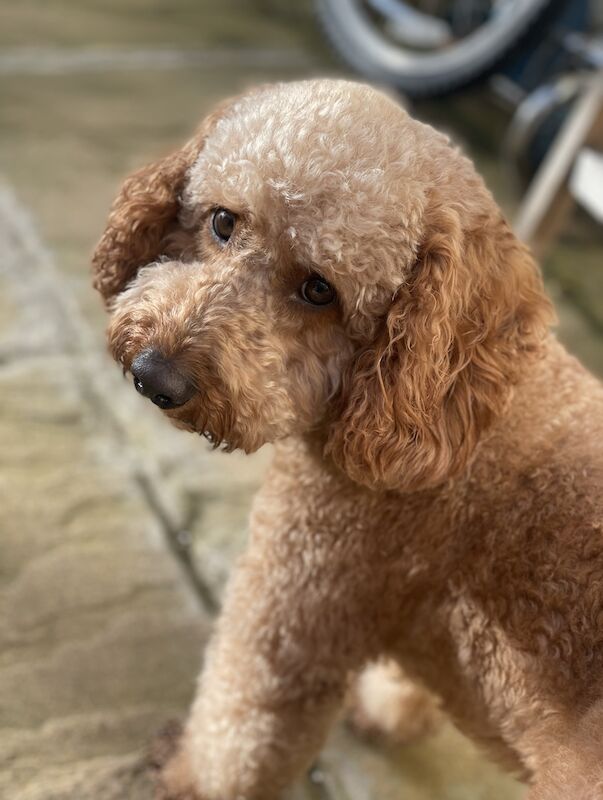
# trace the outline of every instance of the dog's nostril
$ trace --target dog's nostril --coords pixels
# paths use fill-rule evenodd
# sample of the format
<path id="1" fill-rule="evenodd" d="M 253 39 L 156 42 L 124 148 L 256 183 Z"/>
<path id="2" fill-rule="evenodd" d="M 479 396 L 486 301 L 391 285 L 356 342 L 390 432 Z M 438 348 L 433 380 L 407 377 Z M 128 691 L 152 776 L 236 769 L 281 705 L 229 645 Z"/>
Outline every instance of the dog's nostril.
<path id="1" fill-rule="evenodd" d="M 165 409 L 177 408 L 187 402 L 194 393 L 194 388 L 188 381 L 175 367 L 172 362 L 157 351 L 150 349 L 144 351 L 135 358 L 130 368 L 134 381 L 134 385 L 137 391 L 149 399 L 160 408 Z"/>
<path id="2" fill-rule="evenodd" d="M 168 409 L 176 407 L 182 404 L 174 403 L 173 399 L 163 394 L 155 394 L 151 399 L 154 404 L 163 409 Z"/>

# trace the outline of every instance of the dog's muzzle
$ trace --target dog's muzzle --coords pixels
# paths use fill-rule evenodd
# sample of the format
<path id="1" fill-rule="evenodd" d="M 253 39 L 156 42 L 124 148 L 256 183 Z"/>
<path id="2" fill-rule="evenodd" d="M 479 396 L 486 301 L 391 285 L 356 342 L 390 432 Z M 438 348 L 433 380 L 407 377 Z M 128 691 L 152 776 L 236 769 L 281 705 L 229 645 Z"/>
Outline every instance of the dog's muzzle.
<path id="1" fill-rule="evenodd" d="M 188 380 L 176 369 L 172 362 L 157 351 L 152 349 L 147 349 L 138 355 L 131 364 L 130 371 L 133 377 L 135 387 L 138 392 L 149 399 L 156 405 L 162 409 L 173 409 L 183 405 L 194 395 L 194 388 Z"/>

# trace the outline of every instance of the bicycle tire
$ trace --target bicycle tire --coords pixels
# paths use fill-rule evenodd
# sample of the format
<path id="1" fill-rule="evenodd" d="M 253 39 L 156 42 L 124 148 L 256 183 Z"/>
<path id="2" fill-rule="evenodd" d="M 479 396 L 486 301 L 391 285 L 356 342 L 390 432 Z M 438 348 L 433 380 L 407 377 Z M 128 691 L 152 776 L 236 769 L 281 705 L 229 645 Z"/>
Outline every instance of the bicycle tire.
<path id="1" fill-rule="evenodd" d="M 417 99 L 448 94 L 471 85 L 499 68 L 516 50 L 560 5 L 559 0 L 525 0 L 518 14 L 504 20 L 506 26 L 497 29 L 494 22 L 487 23 L 470 36 L 453 45 L 447 50 L 419 54 L 388 42 L 375 30 L 358 0 L 316 0 L 315 6 L 319 21 L 328 40 L 345 62 L 358 72 L 373 80 L 390 84 L 412 99 Z M 491 26 L 486 37 L 482 34 L 487 25 Z M 475 38 L 481 30 L 481 39 Z"/>

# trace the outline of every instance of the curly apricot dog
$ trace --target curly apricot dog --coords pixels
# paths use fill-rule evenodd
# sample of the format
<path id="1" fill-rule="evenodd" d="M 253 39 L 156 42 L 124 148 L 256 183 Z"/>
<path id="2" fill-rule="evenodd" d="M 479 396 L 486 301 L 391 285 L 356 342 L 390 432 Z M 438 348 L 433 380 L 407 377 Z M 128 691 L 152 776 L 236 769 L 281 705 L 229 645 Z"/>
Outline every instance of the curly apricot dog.
<path id="1" fill-rule="evenodd" d="M 433 713 L 424 689 L 409 703 L 408 684 L 397 693 L 395 669 L 436 693 L 459 726 L 531 781 L 530 800 L 603 798 L 603 388 L 558 344 L 548 330 L 552 315 L 537 266 L 513 234 L 469 161 L 444 136 L 413 120 L 393 100 L 369 87 L 341 81 L 322 80 L 261 87 L 221 106 L 180 151 L 134 174 L 124 183 L 94 257 L 95 283 L 111 310 L 110 349 L 140 390 L 180 426 L 206 435 L 216 445 L 253 451 L 267 441 L 275 443 L 274 462 L 253 506 L 249 549 L 235 570 L 180 747 L 161 773 L 159 797 L 193 800 L 269 800 L 310 764 L 342 702 L 350 675 L 383 658 L 395 666 L 376 666 L 356 684 L 357 717 L 403 737 Z"/>

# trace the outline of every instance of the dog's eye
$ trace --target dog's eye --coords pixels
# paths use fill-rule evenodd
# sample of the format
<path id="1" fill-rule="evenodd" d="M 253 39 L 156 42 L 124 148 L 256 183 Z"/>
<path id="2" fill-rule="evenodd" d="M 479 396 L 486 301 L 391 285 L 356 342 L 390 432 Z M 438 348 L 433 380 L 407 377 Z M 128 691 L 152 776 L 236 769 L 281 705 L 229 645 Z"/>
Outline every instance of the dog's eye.
<path id="1" fill-rule="evenodd" d="M 227 242 L 232 235 L 235 225 L 235 215 L 225 209 L 221 208 L 214 212 L 212 220 L 212 227 L 215 234 L 221 242 Z"/>
<path id="2" fill-rule="evenodd" d="M 325 306 L 333 302 L 335 298 L 335 291 L 331 285 L 321 277 L 316 276 L 305 281 L 300 288 L 300 294 L 303 300 L 310 304 L 318 306 Z"/>

